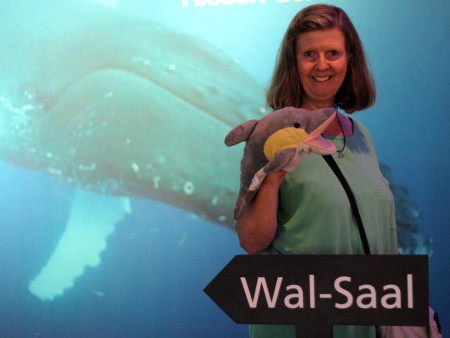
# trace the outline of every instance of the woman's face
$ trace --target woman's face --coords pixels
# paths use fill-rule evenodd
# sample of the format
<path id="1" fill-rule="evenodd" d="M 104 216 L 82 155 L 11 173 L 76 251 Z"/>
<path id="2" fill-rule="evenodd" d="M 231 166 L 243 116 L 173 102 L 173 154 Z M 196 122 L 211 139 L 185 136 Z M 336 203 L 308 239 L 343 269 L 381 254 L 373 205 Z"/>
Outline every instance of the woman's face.
<path id="1" fill-rule="evenodd" d="M 346 76 L 348 59 L 345 43 L 345 36 L 339 28 L 334 29 L 318 30 L 305 33 L 299 35 L 296 40 L 296 49 L 297 67 L 300 80 L 304 93 L 302 107 L 311 110 L 327 107 L 332 107 L 334 103 L 334 99 Z"/>

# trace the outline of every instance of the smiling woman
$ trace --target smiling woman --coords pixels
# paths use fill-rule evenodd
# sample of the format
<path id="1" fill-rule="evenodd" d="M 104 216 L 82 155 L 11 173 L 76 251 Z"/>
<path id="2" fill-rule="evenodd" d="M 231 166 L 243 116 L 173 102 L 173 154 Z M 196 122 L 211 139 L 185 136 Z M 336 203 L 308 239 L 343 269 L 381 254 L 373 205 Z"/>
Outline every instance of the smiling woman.
<path id="1" fill-rule="evenodd" d="M 364 252 L 356 221 L 343 188 L 331 169 L 320 155 L 312 153 L 304 157 L 296 169 L 287 173 L 283 170 L 268 174 L 254 198 L 235 223 L 242 247 L 249 253 L 278 254 L 360 254 Z M 315 111 L 320 108 L 342 109 L 349 113 L 370 107 L 375 99 L 375 89 L 357 32 L 346 14 L 342 9 L 329 5 L 314 5 L 305 8 L 296 15 L 289 26 L 282 42 L 272 80 L 266 96 L 268 105 L 277 110 L 289 106 Z M 375 254 L 397 254 L 396 226 L 393 197 L 386 180 L 382 176 L 369 132 L 359 121 L 337 112 L 334 119 L 322 133 L 336 148 L 338 154 L 332 154 L 356 198 L 371 252 Z M 250 337 L 294 337 L 296 329 L 292 326 L 250 325 Z M 367 326 L 341 326 L 334 329 L 333 337 L 375 337 L 375 328 Z"/>

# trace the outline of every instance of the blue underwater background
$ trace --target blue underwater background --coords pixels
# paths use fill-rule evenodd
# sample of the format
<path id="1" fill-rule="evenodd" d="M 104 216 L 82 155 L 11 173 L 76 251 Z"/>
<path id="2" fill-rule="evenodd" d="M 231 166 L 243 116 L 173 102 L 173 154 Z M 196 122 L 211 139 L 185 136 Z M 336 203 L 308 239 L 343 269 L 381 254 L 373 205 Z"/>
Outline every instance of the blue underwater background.
<path id="1" fill-rule="evenodd" d="M 108 248 L 102 255 L 102 264 L 94 269 L 88 268 L 83 277 L 78 280 L 75 287 L 53 301 L 43 301 L 30 294 L 26 287 L 29 281 L 43 266 L 64 229 L 73 191 L 44 175 L 23 170 L 1 163 L 1 171 L 6 174 L 1 177 L 2 194 L 8 196 L 8 201 L 2 200 L 0 208 L 2 224 L 0 254 L 3 258 L 1 266 L 0 313 L 0 336 L 5 337 L 180 337 L 240 336 L 247 332 L 246 326 L 235 324 L 203 293 L 203 289 L 234 254 L 241 253 L 234 234 L 230 230 L 209 224 L 176 208 L 156 202 L 141 200 L 132 200 L 133 213 L 122 221 L 108 243 Z"/>
<path id="2" fill-rule="evenodd" d="M 63 295 L 51 301 L 40 300 L 28 291 L 27 286 L 45 264 L 64 230 L 76 189 L 44 173 L 23 168 L 0 159 L 0 337 L 246 337 L 248 326 L 235 324 L 203 293 L 203 289 L 233 256 L 242 253 L 235 233 L 228 228 L 211 223 L 174 206 L 149 199 L 131 198 L 131 213 L 121 220 L 107 242 L 107 249 L 101 253 L 101 263 L 95 268 L 88 268 Z M 377 103 L 373 108 L 354 115 L 367 126 L 374 140 L 380 162 L 389 166 L 392 177 L 401 188 L 401 194 L 407 200 L 402 206 L 402 212 L 413 218 L 423 236 L 432 238 L 430 263 L 430 305 L 439 313 L 445 334 L 450 326 L 449 262 L 449 156 L 447 135 L 449 126 L 449 85 L 448 46 L 450 3 L 444 0 L 428 2 L 420 0 L 336 0 L 327 2 L 343 8 L 352 19 L 365 46 L 378 88 Z M 199 37 L 220 48 L 232 59 L 238 60 L 241 67 L 264 86 L 270 78 L 278 47 L 288 23 L 298 10 L 317 1 L 249 1 L 245 4 L 195 6 L 202 1 L 104 0 L 95 4 L 164 23 L 193 36 Z M 0 105 L 0 141 L 4 146 L 8 141 L 1 132 L 3 111 Z M 41 2 L 45 6 L 52 1 L 39 0 L 30 3 L 30 12 Z M 0 14 L 3 18 L 9 14 L 0 6 Z M 203 1 L 207 4 L 221 1 Z"/>

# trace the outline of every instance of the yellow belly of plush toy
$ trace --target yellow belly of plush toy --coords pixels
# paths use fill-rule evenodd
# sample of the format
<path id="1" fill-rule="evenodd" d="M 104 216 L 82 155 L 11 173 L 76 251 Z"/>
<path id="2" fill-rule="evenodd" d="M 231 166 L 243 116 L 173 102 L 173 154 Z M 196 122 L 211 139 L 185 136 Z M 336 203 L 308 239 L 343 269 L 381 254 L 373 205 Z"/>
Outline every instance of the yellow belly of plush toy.
<path id="1" fill-rule="evenodd" d="M 285 149 L 290 148 L 297 148 L 304 141 L 308 134 L 303 129 L 299 128 L 292 127 L 289 127 L 279 130 L 270 136 L 266 141 L 264 145 L 264 153 L 266 157 L 269 161 L 273 159 L 277 153 Z"/>

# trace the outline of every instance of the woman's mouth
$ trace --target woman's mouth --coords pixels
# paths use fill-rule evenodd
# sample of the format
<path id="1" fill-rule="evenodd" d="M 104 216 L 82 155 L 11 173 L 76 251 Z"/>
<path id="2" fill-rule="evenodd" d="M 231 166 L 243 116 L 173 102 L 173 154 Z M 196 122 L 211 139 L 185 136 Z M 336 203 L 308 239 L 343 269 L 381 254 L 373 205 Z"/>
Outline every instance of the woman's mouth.
<path id="1" fill-rule="evenodd" d="M 330 76 L 321 77 L 313 76 L 313 78 L 315 81 L 322 82 L 326 81 L 332 77 Z"/>

